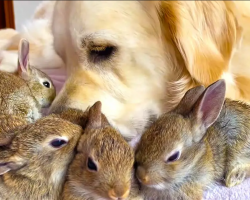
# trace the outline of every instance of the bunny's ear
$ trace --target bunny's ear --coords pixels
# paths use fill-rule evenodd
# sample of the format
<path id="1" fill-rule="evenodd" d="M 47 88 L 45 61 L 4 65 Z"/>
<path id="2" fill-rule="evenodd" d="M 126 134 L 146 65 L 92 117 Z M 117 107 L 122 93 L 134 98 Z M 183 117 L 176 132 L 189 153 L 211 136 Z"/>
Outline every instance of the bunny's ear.
<path id="1" fill-rule="evenodd" d="M 11 162 L 0 161 L 0 175 L 2 175 L 12 170 L 16 169 L 15 163 Z"/>
<path id="2" fill-rule="evenodd" d="M 182 115 L 186 115 L 190 113 L 195 104 L 201 95 L 205 90 L 205 87 L 203 86 L 199 86 L 192 88 L 187 91 L 183 97 L 180 102 L 177 106 L 173 111 L 174 112 Z"/>
<path id="3" fill-rule="evenodd" d="M 0 140 L 0 147 L 4 147 L 8 146 L 12 143 L 13 137 L 8 137 L 4 136 L 6 137 L 1 137 Z"/>
<path id="4" fill-rule="evenodd" d="M 12 143 L 13 139 L 15 138 L 16 134 L 12 132 L 7 132 L 7 134 L 2 131 L 0 135 L 0 148 L 8 149 Z"/>
<path id="5" fill-rule="evenodd" d="M 18 72 L 19 74 L 28 73 L 29 59 L 29 42 L 27 40 L 23 39 L 21 39 L 19 44 L 18 55 Z"/>
<path id="6" fill-rule="evenodd" d="M 89 114 L 88 118 L 87 127 L 92 128 L 100 128 L 101 126 L 102 116 L 101 109 L 102 105 L 100 101 L 97 101 L 93 106 L 89 108 Z"/>
<path id="7" fill-rule="evenodd" d="M 59 113 L 56 114 L 60 116 L 60 118 L 61 118 L 71 122 L 75 124 L 79 125 L 84 128 L 85 128 L 88 117 L 88 109 L 85 111 L 79 110 L 81 109 L 68 108 L 64 110 Z M 59 112 L 58 110 L 57 112 Z"/>
<path id="8" fill-rule="evenodd" d="M 97 101 L 93 106 L 89 108 L 88 119 L 86 126 L 86 128 L 101 128 L 109 125 L 109 123 L 105 115 L 102 114 L 102 110 L 101 109 L 102 105 L 100 101 Z"/>
<path id="9" fill-rule="evenodd" d="M 8 172 L 9 171 L 11 171 L 11 163 L 6 162 L 2 161 L 0 161 L 0 175 L 2 175 Z"/>
<path id="10" fill-rule="evenodd" d="M 142 135 L 143 134 L 138 134 L 137 136 L 130 141 L 128 142 L 131 147 L 132 147 L 134 151 L 136 151 L 140 142 Z"/>
<path id="11" fill-rule="evenodd" d="M 206 131 L 206 129 L 210 127 L 217 119 L 220 113 L 224 103 L 225 98 L 226 86 L 225 81 L 221 79 L 217 81 L 209 86 L 207 88 L 200 97 L 196 103 L 193 110 L 192 110 L 190 115 L 191 119 L 195 122 L 194 125 L 195 125 L 194 138 L 195 141 L 199 141 L 202 138 Z"/>
<path id="12" fill-rule="evenodd" d="M 12 151 L 8 152 L 11 144 L 14 137 L 14 135 L 10 136 L 12 137 L 1 137 L 0 140 L 0 148 L 5 148 L 0 152 L 4 154 L 4 159 L 0 159 L 0 175 L 2 175 L 12 170 L 16 170 L 24 166 L 25 164 L 24 160 L 22 159 L 18 156 L 13 156 Z"/>
<path id="13" fill-rule="evenodd" d="M 13 170 L 17 170 L 23 167 L 25 164 L 24 160 L 20 159 L 16 159 L 18 158 L 13 156 L 8 159 L 2 160 L 0 160 L 0 175 L 2 175 L 8 172 Z"/>

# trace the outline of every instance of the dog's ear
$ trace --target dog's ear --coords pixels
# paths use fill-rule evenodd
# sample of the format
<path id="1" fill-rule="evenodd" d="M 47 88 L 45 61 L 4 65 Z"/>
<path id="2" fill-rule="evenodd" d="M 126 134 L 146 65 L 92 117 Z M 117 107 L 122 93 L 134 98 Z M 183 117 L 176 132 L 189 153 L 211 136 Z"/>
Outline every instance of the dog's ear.
<path id="1" fill-rule="evenodd" d="M 142 4 L 141 5 L 149 12 L 151 12 L 154 10 L 152 9 L 159 8 L 161 4 L 161 1 L 140 1 L 138 2 Z"/>
<path id="2" fill-rule="evenodd" d="M 160 9 L 161 5 L 161 1 L 138 1 L 141 5 L 145 11 L 145 12 L 149 14 L 150 18 L 153 20 L 153 24 L 157 33 L 160 38 L 161 36 L 161 28 L 158 12 Z"/>
<path id="3" fill-rule="evenodd" d="M 228 70 L 229 64 L 234 50 L 241 35 L 241 29 L 237 22 L 237 16 L 231 7 L 235 6 L 229 2 L 219 1 L 195 1 L 191 2 L 181 1 L 162 1 L 161 10 L 162 25 L 168 27 L 171 37 L 183 58 L 186 67 L 193 79 L 206 86 L 219 79 L 224 72 Z"/>
<path id="4" fill-rule="evenodd" d="M 235 48 L 236 50 L 240 48 L 241 47 L 241 43 L 243 38 L 243 28 L 238 20 L 240 16 L 241 13 L 239 13 L 240 8 L 241 9 L 243 9 L 239 7 L 239 2 L 227 1 L 225 1 L 225 6 L 226 4 L 227 11 L 233 15 L 235 20 L 235 35 L 236 33 L 235 40 Z M 250 8 L 249 5 L 250 5 L 248 1 L 248 5 L 246 4 L 242 5 L 248 7 L 248 12 L 250 11 L 249 8 Z M 242 3 L 241 1 L 240 3 Z M 244 14 L 244 11 L 243 12 Z"/>

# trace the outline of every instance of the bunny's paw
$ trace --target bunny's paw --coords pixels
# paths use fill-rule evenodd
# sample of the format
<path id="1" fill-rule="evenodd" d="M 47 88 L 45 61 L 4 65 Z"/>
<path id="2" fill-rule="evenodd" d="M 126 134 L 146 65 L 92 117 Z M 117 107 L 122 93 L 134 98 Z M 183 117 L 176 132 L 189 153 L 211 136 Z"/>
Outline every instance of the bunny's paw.
<path id="1" fill-rule="evenodd" d="M 246 176 L 246 170 L 245 172 L 244 168 L 238 167 L 236 167 L 228 173 L 226 177 L 226 185 L 227 187 L 231 187 L 241 184 L 244 180 Z"/>

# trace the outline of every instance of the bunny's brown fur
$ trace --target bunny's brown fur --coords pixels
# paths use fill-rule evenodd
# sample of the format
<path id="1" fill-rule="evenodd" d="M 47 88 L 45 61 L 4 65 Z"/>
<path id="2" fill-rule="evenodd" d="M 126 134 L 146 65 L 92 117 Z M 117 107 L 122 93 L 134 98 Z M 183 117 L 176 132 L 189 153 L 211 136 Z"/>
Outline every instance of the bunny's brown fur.
<path id="1" fill-rule="evenodd" d="M 202 199 L 203 191 L 212 184 L 223 181 L 225 176 L 225 184 L 229 187 L 239 184 L 243 181 L 250 171 L 250 133 L 249 116 L 250 106 L 240 102 L 227 99 L 224 102 L 225 88 L 225 84 L 221 79 L 210 86 L 204 91 L 204 87 L 197 87 L 188 91 L 179 104 L 172 112 L 162 115 L 143 135 L 137 149 L 136 156 L 137 169 L 136 174 L 142 185 L 144 195 L 146 199 L 162 200 L 167 198 L 172 199 Z M 192 92 L 196 89 L 196 93 Z"/>
<path id="2" fill-rule="evenodd" d="M 73 157 L 74 149 L 82 132 L 82 128 L 79 126 L 60 118 L 54 114 L 40 119 L 33 123 L 19 129 L 18 128 L 10 141 L 1 139 L 0 144 L 1 144 L 0 159 L 0 173 L 2 174 L 0 177 L 0 200 L 14 199 L 25 200 L 29 199 L 58 200 L 63 184 L 68 165 Z M 51 145 L 54 140 L 59 138 L 69 141 L 65 146 L 60 146 L 60 148 L 55 148 Z"/>
<path id="3" fill-rule="evenodd" d="M 21 126 L 26 126 L 28 122 L 21 117 L 12 115 L 0 115 L 0 139 L 3 135 L 3 137 L 10 135 L 12 131 L 15 131 L 13 130 L 23 127 Z"/>
<path id="4" fill-rule="evenodd" d="M 26 82 L 30 89 L 33 95 L 36 99 L 42 108 L 43 107 L 49 107 L 53 101 L 56 96 L 56 92 L 54 84 L 51 78 L 45 73 L 38 69 L 33 66 L 29 65 L 30 74 L 31 74 L 26 81 Z M 47 90 L 44 90 L 44 85 L 41 84 L 42 81 L 47 81 L 51 84 L 51 88 Z"/>
<path id="5" fill-rule="evenodd" d="M 24 117 L 24 118 L 29 115 L 30 110 L 29 109 L 31 105 L 28 105 L 27 102 L 31 103 L 32 101 L 33 103 L 33 98 L 34 98 L 28 86 L 24 80 L 17 76 L 4 72 L 0 72 L 0 91 L 1 89 L 0 96 L 0 109 L 1 113 L 4 113 L 16 115 Z M 36 104 L 32 106 L 34 106 L 39 108 L 38 103 L 34 103 Z"/>
<path id="6" fill-rule="evenodd" d="M 122 199 L 128 196 L 128 199 L 141 199 L 133 174 L 134 153 L 132 149 L 120 134 L 111 126 L 109 124 L 105 116 L 101 112 L 101 103 L 97 102 L 94 106 L 90 108 L 86 128 L 78 144 L 77 153 L 69 168 L 67 180 L 65 184 L 62 199 L 69 200 L 103 199 L 116 199 L 120 198 Z M 96 171 L 88 168 L 89 158 L 93 161 L 97 167 Z"/>
<path id="7" fill-rule="evenodd" d="M 62 118 L 75 124 L 79 125 L 83 127 L 85 127 L 87 122 L 88 116 L 88 109 L 87 109 L 84 111 L 77 109 L 69 108 L 65 110 L 56 113 Z"/>

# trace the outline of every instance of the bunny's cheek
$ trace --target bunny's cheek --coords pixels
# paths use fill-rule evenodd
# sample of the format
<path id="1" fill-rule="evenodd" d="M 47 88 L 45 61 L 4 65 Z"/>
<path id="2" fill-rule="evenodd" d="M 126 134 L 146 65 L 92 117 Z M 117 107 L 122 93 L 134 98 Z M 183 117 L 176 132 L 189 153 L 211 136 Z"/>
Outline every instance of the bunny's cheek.
<path id="1" fill-rule="evenodd" d="M 152 177 L 152 179 L 148 180 L 148 182 L 143 181 L 145 182 L 143 182 L 139 180 L 140 183 L 142 187 L 147 188 L 153 188 L 157 190 L 164 190 L 166 187 L 166 183 L 162 178 L 158 176 L 159 177 Z"/>
<path id="2" fill-rule="evenodd" d="M 168 164 L 167 166 L 167 170 L 170 174 L 174 174 L 176 172 L 180 171 L 182 168 L 182 166 L 180 162 L 179 161 L 175 161 L 173 162 Z"/>
<path id="3" fill-rule="evenodd" d="M 155 189 L 158 190 L 164 190 L 166 188 L 165 184 L 161 183 L 155 185 L 151 185 L 150 187 Z"/>
<path id="4" fill-rule="evenodd" d="M 140 176 L 142 175 L 137 175 L 137 178 L 141 185 L 145 186 L 146 187 L 158 189 L 156 188 L 163 188 L 164 184 L 162 180 L 159 176 L 155 175 L 149 176 L 150 175 Z"/>

